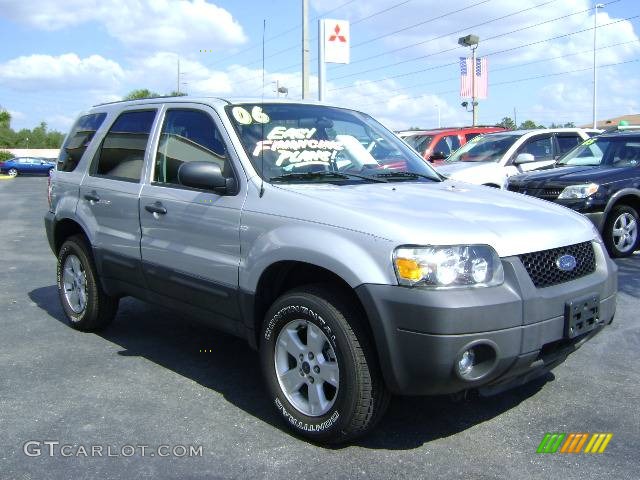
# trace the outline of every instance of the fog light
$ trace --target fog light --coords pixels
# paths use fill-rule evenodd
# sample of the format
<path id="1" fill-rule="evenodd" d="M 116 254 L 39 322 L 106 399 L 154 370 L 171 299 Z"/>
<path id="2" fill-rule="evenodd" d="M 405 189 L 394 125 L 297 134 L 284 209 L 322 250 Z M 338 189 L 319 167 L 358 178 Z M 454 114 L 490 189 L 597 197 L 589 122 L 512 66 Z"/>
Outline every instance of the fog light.
<path id="1" fill-rule="evenodd" d="M 468 350 L 464 351 L 458 363 L 458 368 L 460 375 L 465 375 L 469 373 L 472 369 L 474 364 L 475 356 L 473 349 Z"/>

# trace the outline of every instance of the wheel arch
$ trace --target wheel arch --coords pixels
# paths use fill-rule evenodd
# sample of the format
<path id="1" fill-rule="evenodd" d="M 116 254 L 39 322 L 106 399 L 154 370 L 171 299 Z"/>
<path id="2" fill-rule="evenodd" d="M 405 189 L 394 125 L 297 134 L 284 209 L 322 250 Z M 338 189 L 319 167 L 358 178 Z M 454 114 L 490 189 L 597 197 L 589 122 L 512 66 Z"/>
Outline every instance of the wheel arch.
<path id="1" fill-rule="evenodd" d="M 625 205 L 629 206 L 635 209 L 640 216 L 640 190 L 629 188 L 621 190 L 612 196 L 606 208 L 605 215 L 608 215 L 612 209 L 618 206 Z"/>
<path id="2" fill-rule="evenodd" d="M 59 252 L 60 248 L 65 241 L 70 237 L 77 234 L 81 235 L 86 239 L 89 246 L 91 246 L 91 240 L 85 228 L 78 222 L 70 218 L 61 218 L 55 222 L 53 232 L 53 238 L 55 253 Z"/>

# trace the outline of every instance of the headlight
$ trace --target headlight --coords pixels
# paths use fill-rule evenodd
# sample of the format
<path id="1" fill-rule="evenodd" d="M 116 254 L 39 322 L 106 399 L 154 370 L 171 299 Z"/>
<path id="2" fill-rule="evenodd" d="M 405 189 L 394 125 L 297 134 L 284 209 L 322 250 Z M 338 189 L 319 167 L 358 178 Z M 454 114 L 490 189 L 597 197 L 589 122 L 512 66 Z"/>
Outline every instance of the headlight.
<path id="1" fill-rule="evenodd" d="M 574 185 L 565 187 L 564 189 L 558 197 L 560 199 L 579 199 L 586 198 L 594 194 L 598 191 L 599 185 L 594 183 L 583 185 Z"/>
<path id="2" fill-rule="evenodd" d="M 498 285 L 504 282 L 504 273 L 502 264 L 496 252 L 491 247 L 484 245 L 460 245 L 456 246 L 406 247 L 400 247 L 395 250 L 393 261 L 396 274 L 399 284 L 407 286 L 425 286 L 435 288 L 481 287 Z"/>

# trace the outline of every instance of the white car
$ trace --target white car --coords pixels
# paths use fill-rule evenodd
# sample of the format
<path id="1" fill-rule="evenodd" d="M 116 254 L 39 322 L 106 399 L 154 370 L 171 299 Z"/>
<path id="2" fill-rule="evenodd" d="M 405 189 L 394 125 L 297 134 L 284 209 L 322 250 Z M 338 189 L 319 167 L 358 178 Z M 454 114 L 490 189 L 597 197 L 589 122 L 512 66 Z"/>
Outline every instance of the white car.
<path id="1" fill-rule="evenodd" d="M 580 128 L 560 128 L 554 129 L 517 130 L 486 134 L 474 138 L 447 158 L 444 165 L 436 167 L 437 171 L 447 177 L 466 182 L 504 189 L 507 177 L 540 168 L 553 163 L 571 149 L 590 137 L 589 133 Z"/>

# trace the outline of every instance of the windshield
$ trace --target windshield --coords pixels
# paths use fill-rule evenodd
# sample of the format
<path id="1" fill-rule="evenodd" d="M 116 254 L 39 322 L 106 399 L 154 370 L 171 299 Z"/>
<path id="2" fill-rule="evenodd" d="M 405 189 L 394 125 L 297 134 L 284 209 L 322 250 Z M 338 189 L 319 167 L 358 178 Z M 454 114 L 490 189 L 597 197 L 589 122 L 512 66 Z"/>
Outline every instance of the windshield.
<path id="1" fill-rule="evenodd" d="M 638 165 L 640 161 L 640 137 L 594 137 L 587 140 L 569 152 L 557 162 L 557 166 L 604 166 L 617 168 L 634 167 Z"/>
<path id="2" fill-rule="evenodd" d="M 361 113 L 344 109 L 315 105 L 279 104 L 240 104 L 225 107 L 228 115 L 236 130 L 246 153 L 256 170 L 265 180 L 273 182 L 322 182 L 326 183 L 408 181 L 440 181 L 439 175 L 414 151 L 392 133 L 370 117 Z"/>
<path id="3" fill-rule="evenodd" d="M 433 135 L 421 135 L 418 134 L 414 135 L 410 135 L 402 138 L 407 143 L 419 153 L 423 153 L 431 143 L 433 139 Z"/>
<path id="4" fill-rule="evenodd" d="M 500 161 L 511 146 L 519 139 L 521 135 L 507 134 L 489 134 L 477 136 L 472 139 L 446 159 L 446 163 L 463 162 L 496 162 Z"/>

